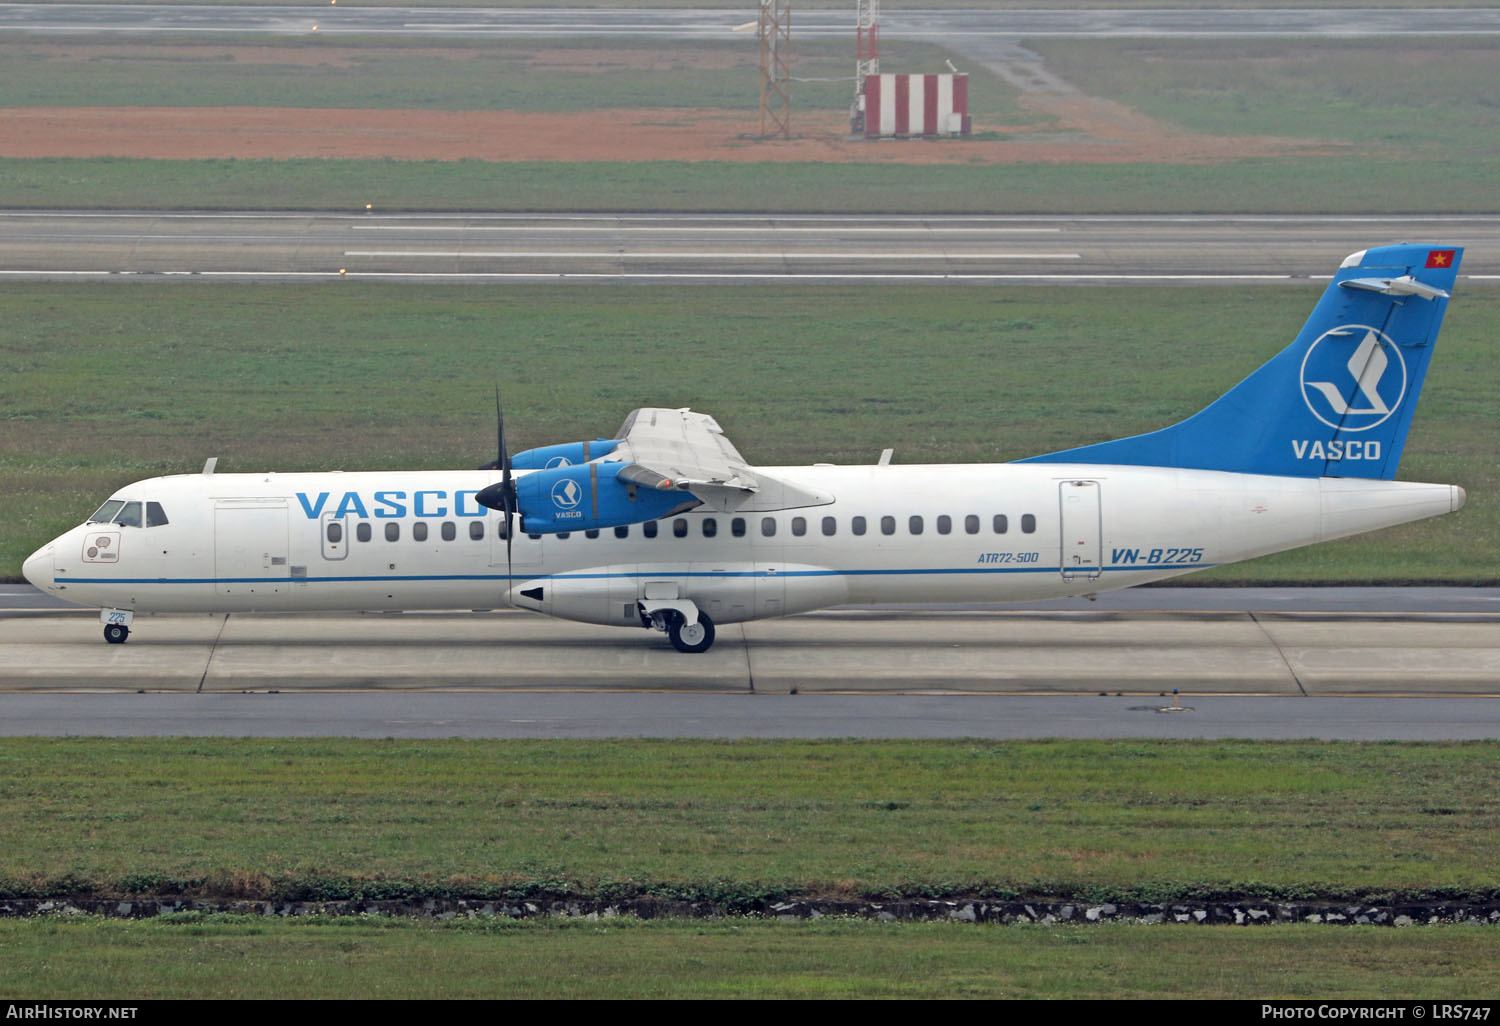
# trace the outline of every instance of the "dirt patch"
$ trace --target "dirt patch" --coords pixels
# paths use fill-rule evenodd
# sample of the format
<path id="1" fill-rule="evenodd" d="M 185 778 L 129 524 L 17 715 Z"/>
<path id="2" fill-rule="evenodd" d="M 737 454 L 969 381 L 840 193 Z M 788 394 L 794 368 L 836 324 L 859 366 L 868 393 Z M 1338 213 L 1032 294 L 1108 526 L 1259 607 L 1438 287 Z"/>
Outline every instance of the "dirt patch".
<path id="1" fill-rule="evenodd" d="M 755 112 L 693 109 L 610 110 L 568 114 L 501 111 L 438 111 L 235 107 L 213 108 L 0 108 L 0 157 L 115 157 L 161 159 L 266 159 L 309 158 L 519 161 L 759 161 L 927 164 L 1096 163 L 1214 163 L 1250 157 L 1279 157 L 1344 152 L 1349 144 L 1258 136 L 1207 136 L 1176 132 L 1117 103 L 1077 94 L 1028 98 L 1055 121 L 1045 127 L 978 128 L 992 139 L 869 142 L 849 139 L 847 117 L 841 112 L 793 113 L 794 139 L 757 140 L 758 116 Z"/>

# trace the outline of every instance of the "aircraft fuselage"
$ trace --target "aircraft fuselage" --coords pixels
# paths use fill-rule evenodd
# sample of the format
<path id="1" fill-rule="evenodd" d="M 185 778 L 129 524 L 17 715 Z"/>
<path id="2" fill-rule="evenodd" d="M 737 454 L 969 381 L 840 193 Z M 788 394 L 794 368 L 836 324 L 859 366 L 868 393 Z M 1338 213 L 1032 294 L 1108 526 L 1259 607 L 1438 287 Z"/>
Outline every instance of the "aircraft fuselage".
<path id="1" fill-rule="evenodd" d="M 512 605 L 590 623 L 641 626 L 641 598 L 690 599 L 721 625 L 848 603 L 1026 600 L 1077 595 L 1121 588 L 1455 510 L 1464 502 L 1461 488 L 1385 480 L 1287 477 L 1150 467 L 992 463 L 980 465 L 777 467 L 764 473 L 832 500 L 793 508 L 720 512 L 704 508 L 629 527 L 532 536 L 518 532 L 507 555 L 503 516 L 473 501 L 495 475 L 479 471 L 183 475 L 146 480 L 116 492 L 116 499 L 158 504 L 167 522 L 154 527 L 91 522 L 65 533 L 26 562 L 26 575 L 45 590 L 76 602 L 132 612 L 483 609 Z"/>

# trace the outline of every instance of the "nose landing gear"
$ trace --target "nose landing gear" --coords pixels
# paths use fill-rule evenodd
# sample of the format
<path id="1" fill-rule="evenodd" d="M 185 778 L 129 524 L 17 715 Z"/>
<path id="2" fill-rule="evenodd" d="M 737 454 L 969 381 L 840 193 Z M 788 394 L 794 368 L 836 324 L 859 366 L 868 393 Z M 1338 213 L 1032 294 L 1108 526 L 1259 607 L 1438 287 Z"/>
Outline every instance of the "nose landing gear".
<path id="1" fill-rule="evenodd" d="M 133 620 L 133 610 L 105 608 L 100 612 L 100 619 L 104 626 L 103 632 L 106 642 L 113 644 L 122 644 L 128 638 Z"/>

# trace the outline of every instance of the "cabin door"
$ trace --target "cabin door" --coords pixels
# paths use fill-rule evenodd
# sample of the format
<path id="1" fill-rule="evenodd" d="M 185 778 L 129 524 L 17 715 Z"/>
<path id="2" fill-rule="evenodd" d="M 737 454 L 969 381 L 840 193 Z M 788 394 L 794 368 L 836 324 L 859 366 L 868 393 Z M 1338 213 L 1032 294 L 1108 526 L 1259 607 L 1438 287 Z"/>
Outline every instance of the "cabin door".
<path id="1" fill-rule="evenodd" d="M 1060 482 L 1060 536 L 1061 540 L 1060 569 L 1064 580 L 1084 579 L 1095 580 L 1101 575 L 1102 523 L 1099 481 L 1079 480 Z"/>
<path id="2" fill-rule="evenodd" d="M 215 509 L 215 588 L 218 595 L 284 594 L 290 587 L 288 508 L 285 499 L 219 499 Z"/>

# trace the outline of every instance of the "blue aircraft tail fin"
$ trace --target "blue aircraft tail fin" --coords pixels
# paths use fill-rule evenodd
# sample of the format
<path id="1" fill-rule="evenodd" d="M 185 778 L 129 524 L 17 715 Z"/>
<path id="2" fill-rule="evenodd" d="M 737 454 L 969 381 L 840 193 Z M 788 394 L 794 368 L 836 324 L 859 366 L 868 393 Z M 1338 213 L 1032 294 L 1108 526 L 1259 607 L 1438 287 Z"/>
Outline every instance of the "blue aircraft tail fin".
<path id="1" fill-rule="evenodd" d="M 1302 477 L 1394 478 L 1463 251 L 1460 247 L 1404 244 L 1369 249 L 1346 258 L 1294 342 L 1205 409 L 1178 424 L 1154 432 L 1026 459 L 1018 462 L 1111 464 L 1174 467 Z"/>

